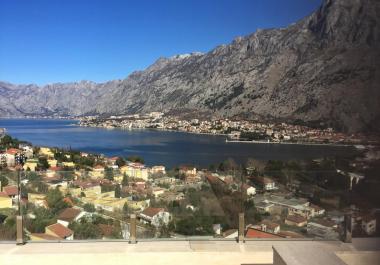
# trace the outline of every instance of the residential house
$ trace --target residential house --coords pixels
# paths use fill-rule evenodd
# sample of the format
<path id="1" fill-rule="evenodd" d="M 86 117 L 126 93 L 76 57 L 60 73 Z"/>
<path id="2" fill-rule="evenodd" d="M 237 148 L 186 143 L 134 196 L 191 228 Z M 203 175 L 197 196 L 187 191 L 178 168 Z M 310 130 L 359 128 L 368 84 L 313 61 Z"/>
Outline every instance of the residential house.
<path id="1" fill-rule="evenodd" d="M 272 203 L 266 201 L 262 201 L 260 202 L 255 204 L 256 209 L 261 213 L 271 213 L 275 205 Z"/>
<path id="2" fill-rule="evenodd" d="M 27 144 L 19 144 L 19 148 L 20 148 L 27 159 L 29 159 L 33 157 L 33 147 Z"/>
<path id="3" fill-rule="evenodd" d="M 19 198 L 18 197 L 18 187 L 16 186 L 6 186 L 4 187 L 3 188 L 3 193 L 4 191 L 7 195 L 9 197 L 13 199 Z"/>
<path id="4" fill-rule="evenodd" d="M 21 154 L 22 152 L 21 150 L 14 148 L 10 148 L 6 150 L 6 163 L 8 167 L 12 167 L 15 166 L 15 159 L 16 155 Z"/>
<path id="5" fill-rule="evenodd" d="M 197 171 L 197 169 L 195 167 L 191 166 L 182 166 L 179 168 L 179 172 L 180 174 L 189 175 L 196 175 Z"/>
<path id="6" fill-rule="evenodd" d="M 38 166 L 38 160 L 36 159 L 28 159 L 23 166 L 23 168 L 26 172 L 28 170 L 32 171 L 36 171 L 36 169 Z"/>
<path id="7" fill-rule="evenodd" d="M 322 220 L 312 220 L 314 221 L 308 223 L 307 226 L 307 232 L 308 234 L 314 236 L 312 237 L 317 237 L 325 239 L 338 239 L 339 235 L 337 229 L 338 227 L 336 223 L 330 220 L 324 219 L 320 219 Z"/>
<path id="8" fill-rule="evenodd" d="M 282 238 L 282 237 L 276 234 L 271 233 L 259 230 L 260 229 L 254 229 L 256 228 L 249 227 L 246 232 L 245 237 L 246 238 Z"/>
<path id="9" fill-rule="evenodd" d="M 260 230 L 266 232 L 268 232 L 274 234 L 278 234 L 280 231 L 280 225 L 276 223 L 272 222 L 268 220 L 264 220 L 257 225 L 259 228 L 260 226 Z"/>
<path id="10" fill-rule="evenodd" d="M 128 203 L 128 207 L 136 211 L 143 210 L 148 207 L 149 207 L 150 203 L 150 200 L 143 200 L 137 201 L 129 200 Z"/>
<path id="11" fill-rule="evenodd" d="M 164 224 L 166 225 L 170 222 L 171 218 L 171 217 L 170 213 L 165 210 L 164 208 L 157 208 L 149 207 L 145 209 L 139 214 L 139 216 L 141 221 L 145 223 L 148 223 L 156 227 L 158 227 Z"/>
<path id="12" fill-rule="evenodd" d="M 238 229 L 229 229 L 222 233 L 223 238 L 233 239 L 238 237 Z"/>
<path id="13" fill-rule="evenodd" d="M 324 209 L 317 205 L 313 204 L 310 203 L 309 207 L 312 208 L 313 208 L 314 215 L 313 216 L 313 217 L 317 216 L 321 216 L 321 215 L 325 214 L 325 209 Z"/>
<path id="14" fill-rule="evenodd" d="M 12 199 L 9 197 L 8 197 L 6 193 L 2 192 L 0 192 L 0 209 L 3 208 L 12 208 Z"/>
<path id="15" fill-rule="evenodd" d="M 157 187 L 156 187 L 152 189 L 152 196 L 153 194 L 155 198 L 156 196 L 156 198 L 161 195 L 164 194 L 165 190 L 165 189 Z"/>
<path id="16" fill-rule="evenodd" d="M 303 227 L 304 226 L 307 224 L 307 219 L 305 217 L 298 215 L 288 215 L 285 219 L 285 224 L 293 226 Z"/>
<path id="17" fill-rule="evenodd" d="M 145 181 L 148 180 L 148 174 L 149 170 L 143 164 L 139 163 L 130 163 L 120 168 L 120 172 L 123 174 L 125 174 L 130 177 L 135 178 L 139 178 L 145 180 Z"/>
<path id="18" fill-rule="evenodd" d="M 277 234 L 280 236 L 284 238 L 305 238 L 305 236 L 299 233 L 292 231 L 281 231 Z"/>
<path id="19" fill-rule="evenodd" d="M 253 196 L 256 194 L 256 188 L 247 184 L 243 184 L 242 187 L 243 191 L 245 192 L 248 197 Z"/>
<path id="20" fill-rule="evenodd" d="M 158 174 L 158 173 L 162 174 L 166 174 L 166 171 L 165 166 L 161 165 L 157 165 L 159 166 L 153 166 L 150 171 L 152 175 L 153 174 Z"/>
<path id="21" fill-rule="evenodd" d="M 58 161 L 55 159 L 48 159 L 47 161 L 50 167 L 57 167 Z"/>
<path id="22" fill-rule="evenodd" d="M 256 184 L 260 186 L 263 190 L 268 191 L 276 190 L 277 188 L 277 187 L 274 180 L 268 177 L 255 176 L 250 179 Z"/>
<path id="23" fill-rule="evenodd" d="M 86 213 L 80 210 L 81 209 L 71 208 L 66 208 L 60 212 L 57 218 L 57 223 L 59 223 L 66 227 L 68 227 L 69 224 L 73 222 L 75 222 L 81 219 Z"/>
<path id="24" fill-rule="evenodd" d="M 0 166 L 2 167 L 6 167 L 7 165 L 7 153 L 5 152 L 0 152 Z"/>
<path id="25" fill-rule="evenodd" d="M 48 205 L 46 199 L 46 195 L 44 194 L 28 193 L 28 202 L 38 207 L 41 207 L 48 208 Z"/>
<path id="26" fill-rule="evenodd" d="M 70 229 L 59 223 L 56 223 L 45 227 L 45 234 L 47 234 L 53 236 L 58 237 L 62 239 L 69 240 L 73 240 L 74 238 L 74 232 Z"/>
<path id="27" fill-rule="evenodd" d="M 68 162 L 62 162 L 61 165 L 66 168 L 74 168 L 75 167 L 75 163 L 70 161 Z"/>
<path id="28" fill-rule="evenodd" d="M 93 179 L 100 179 L 104 178 L 105 167 L 104 169 L 104 167 L 100 165 L 96 165 L 92 170 L 91 172 L 90 170 L 90 177 Z"/>
<path id="29" fill-rule="evenodd" d="M 54 158 L 54 154 L 50 148 L 46 147 L 40 147 L 39 152 L 39 154 L 48 158 Z"/>
<path id="30" fill-rule="evenodd" d="M 57 236 L 54 236 L 50 234 L 42 233 L 33 233 L 29 234 L 30 241 L 59 241 L 63 239 Z"/>

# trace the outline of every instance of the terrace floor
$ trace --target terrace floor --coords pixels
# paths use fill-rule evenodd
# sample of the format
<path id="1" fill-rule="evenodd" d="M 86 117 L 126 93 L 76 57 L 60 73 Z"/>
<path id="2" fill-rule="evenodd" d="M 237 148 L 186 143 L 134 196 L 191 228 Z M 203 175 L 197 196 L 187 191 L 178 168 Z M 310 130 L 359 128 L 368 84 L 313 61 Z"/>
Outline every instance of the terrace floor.
<path id="1" fill-rule="evenodd" d="M 351 265 L 380 264 L 375 261 L 380 261 L 380 239 L 356 240 L 351 244 L 327 241 L 290 241 L 286 240 L 274 241 L 248 241 L 244 243 L 238 243 L 231 241 L 147 241 L 130 244 L 126 242 L 82 242 L 58 243 L 30 243 L 20 246 L 7 243 L 0 243 L 0 265 L 24 264 L 33 265 L 56 265 L 79 264 L 104 265 L 108 264 L 117 265 L 122 265 L 169 264 L 193 265 L 210 264 L 220 265 L 227 264 L 273 264 L 273 247 L 283 248 L 291 245 L 293 250 L 300 246 L 300 250 L 307 248 L 311 250 L 316 248 L 336 255 L 346 264 Z M 294 252 L 294 256 L 305 255 L 301 250 L 299 254 Z"/>

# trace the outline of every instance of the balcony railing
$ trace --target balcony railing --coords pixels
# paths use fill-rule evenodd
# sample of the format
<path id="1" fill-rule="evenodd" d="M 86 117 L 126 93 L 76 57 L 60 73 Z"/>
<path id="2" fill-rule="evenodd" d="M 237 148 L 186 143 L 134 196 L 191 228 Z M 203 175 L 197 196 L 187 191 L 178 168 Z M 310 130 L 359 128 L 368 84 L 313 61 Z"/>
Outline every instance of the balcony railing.
<path id="1" fill-rule="evenodd" d="M 345 180 L 348 191 L 338 190 L 327 195 L 319 193 L 319 198 L 308 196 L 307 189 L 301 189 L 299 181 L 287 181 L 286 185 L 277 182 L 275 178 L 250 174 L 249 176 L 225 175 L 205 171 L 199 178 L 178 179 L 172 178 L 154 178 L 142 179 L 130 177 L 116 170 L 111 173 L 78 170 L 16 171 L 4 170 L 0 172 L 3 181 L 0 202 L 0 241 L 15 241 L 19 244 L 36 241 L 65 242 L 84 240 L 126 241 L 132 243 L 155 240 L 220 240 L 242 242 L 253 240 L 337 240 L 351 241 L 352 233 L 358 226 L 359 210 L 342 205 L 345 198 L 339 195 L 348 194 L 356 180 L 348 176 Z M 332 172 L 315 171 L 311 173 L 318 176 Z"/>

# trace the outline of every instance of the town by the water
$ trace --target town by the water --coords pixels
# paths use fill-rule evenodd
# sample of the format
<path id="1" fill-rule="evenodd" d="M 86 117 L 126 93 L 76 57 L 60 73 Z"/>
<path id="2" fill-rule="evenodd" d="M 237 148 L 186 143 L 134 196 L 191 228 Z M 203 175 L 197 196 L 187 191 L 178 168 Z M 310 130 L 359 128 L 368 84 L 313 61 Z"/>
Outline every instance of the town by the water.
<path id="1" fill-rule="evenodd" d="M 139 114 L 112 116 L 105 118 L 94 116 L 81 117 L 79 123 L 80 126 L 94 127 L 130 129 L 154 129 L 185 132 L 201 134 L 210 134 L 227 135 L 227 141 L 236 141 L 261 143 L 316 144 L 345 144 L 349 145 L 370 144 L 378 143 L 378 136 L 373 135 L 353 134 L 338 132 L 331 128 L 313 128 L 303 125 L 298 125 L 281 122 L 271 122 L 255 121 L 239 119 L 216 118 L 210 119 L 186 119 L 173 115 L 169 115 L 162 112 L 151 112 L 144 114 Z"/>
<path id="2" fill-rule="evenodd" d="M 3 128 L 0 132 L 0 238 L 14 239 L 16 228 L 15 218 L 19 210 L 25 217 L 25 233 L 31 241 L 87 239 L 129 239 L 128 224 L 131 214 L 136 214 L 138 221 L 138 237 L 143 238 L 182 238 L 188 236 L 195 236 L 207 238 L 236 238 L 238 231 L 238 215 L 243 211 L 245 218 L 245 238 L 312 238 L 337 239 L 341 236 L 343 217 L 349 213 L 352 219 L 354 236 L 377 236 L 378 200 L 378 188 L 377 173 L 379 169 L 378 156 L 379 151 L 375 148 L 368 148 L 353 157 L 324 157 L 308 161 L 261 161 L 250 158 L 245 165 L 238 165 L 232 158 L 205 168 L 198 168 L 192 165 L 179 165 L 173 168 L 167 168 L 163 165 L 145 166 L 143 157 L 136 156 L 124 157 L 110 157 L 73 150 L 37 146 L 12 138 Z M 219 121 L 201 122 L 194 120 L 187 122 L 162 118 L 160 114 L 151 113 L 148 118 L 141 119 L 135 115 L 133 120 L 116 118 L 100 121 L 93 119 L 83 119 L 81 125 L 91 126 L 149 128 L 159 119 L 156 128 L 174 129 L 195 132 L 217 133 L 226 129 L 232 129 L 231 133 L 238 128 L 253 129 L 259 134 L 271 135 L 272 139 L 291 140 L 302 134 L 312 140 L 318 134 L 320 140 L 337 141 L 349 139 L 329 130 L 315 130 L 304 132 L 303 127 L 286 125 L 280 127 L 244 122 Z"/>

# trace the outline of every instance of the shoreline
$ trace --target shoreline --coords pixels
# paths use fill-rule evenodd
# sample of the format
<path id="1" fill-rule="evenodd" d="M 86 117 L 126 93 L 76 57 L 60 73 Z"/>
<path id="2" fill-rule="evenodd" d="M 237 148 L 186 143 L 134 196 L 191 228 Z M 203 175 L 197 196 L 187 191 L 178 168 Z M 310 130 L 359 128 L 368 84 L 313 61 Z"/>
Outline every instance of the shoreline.
<path id="1" fill-rule="evenodd" d="M 241 143 L 260 144 L 270 144 L 289 145 L 303 145 L 307 146 L 311 145 L 324 146 L 335 146 L 340 147 L 338 146 L 349 147 L 355 147 L 355 149 L 357 145 L 353 144 L 347 144 L 329 143 L 322 143 L 304 142 L 276 142 L 258 141 L 253 141 L 235 140 L 226 140 L 227 143 L 231 142 L 236 143 Z"/>
<path id="2" fill-rule="evenodd" d="M 277 142 L 257 141 L 235 140 L 231 140 L 225 139 L 226 144 L 227 143 L 236 143 L 259 144 L 272 144 L 291 145 L 318 146 L 325 146 L 348 147 L 353 147 L 357 149 L 360 149 L 356 147 L 361 145 L 365 146 L 367 145 L 361 144 L 344 144 L 334 143 L 302 142 Z M 88 126 L 80 125 L 80 122 L 76 125 L 80 127 L 99 128 L 110 130 L 116 129 L 119 130 L 146 130 L 157 131 L 170 132 L 185 133 L 199 135 L 222 136 L 227 137 L 228 135 L 229 134 L 217 133 L 194 132 L 187 131 L 175 130 L 174 130 L 155 128 L 131 128 L 113 127 L 109 128 L 101 126 Z"/>

